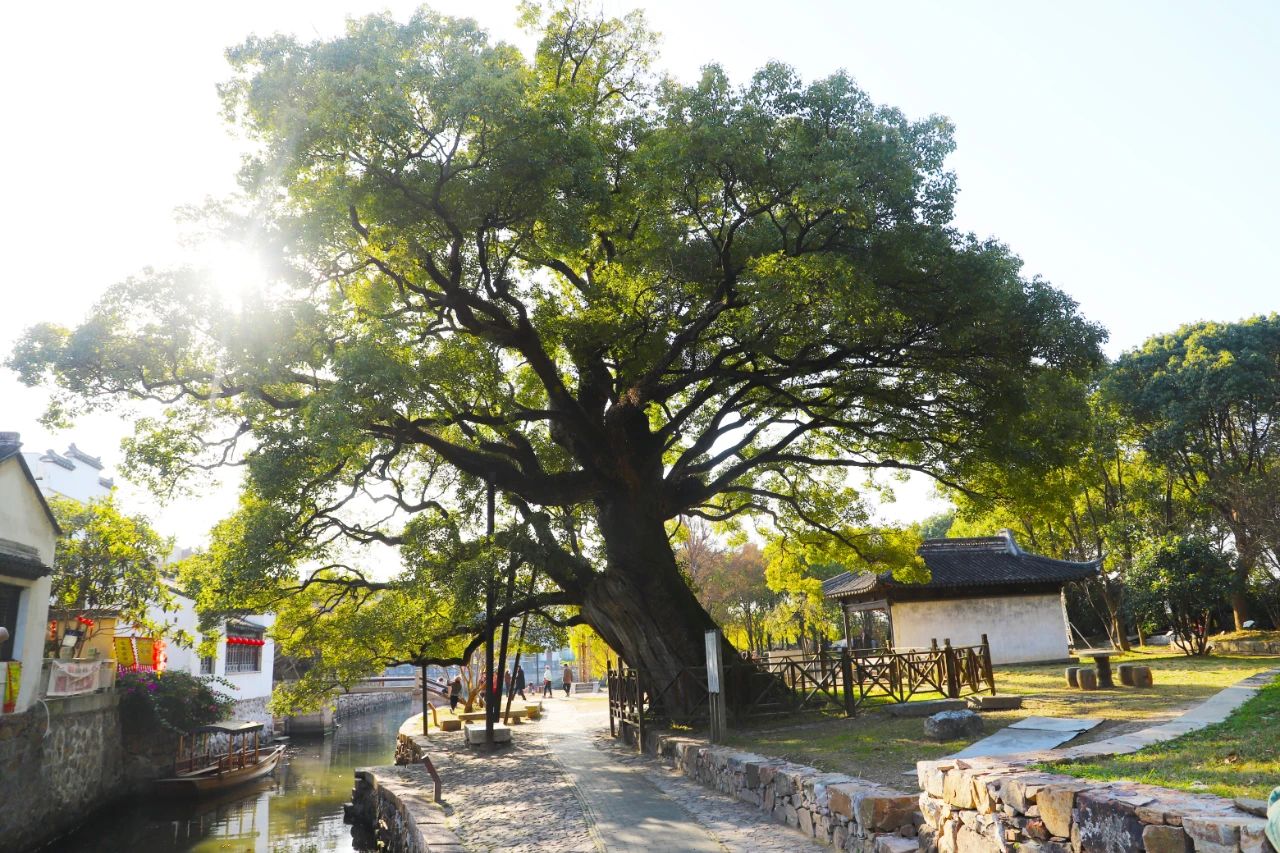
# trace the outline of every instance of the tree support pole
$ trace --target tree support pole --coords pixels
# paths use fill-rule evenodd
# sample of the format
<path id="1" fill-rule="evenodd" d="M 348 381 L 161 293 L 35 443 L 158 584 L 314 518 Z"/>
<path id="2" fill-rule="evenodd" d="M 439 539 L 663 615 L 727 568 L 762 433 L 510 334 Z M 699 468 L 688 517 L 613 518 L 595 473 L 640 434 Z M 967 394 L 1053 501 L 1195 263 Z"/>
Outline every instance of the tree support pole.
<path id="1" fill-rule="evenodd" d="M 504 619 L 501 628 L 501 639 L 497 672 L 501 674 L 503 678 L 494 680 L 497 699 L 494 704 L 493 717 L 496 718 L 502 701 L 501 692 L 506 689 L 510 695 L 512 684 L 508 683 L 505 670 L 507 661 L 510 619 Z M 504 609 L 510 608 L 514 598 L 514 588 L 517 561 L 512 560 L 508 571 Z M 488 739 L 492 744 L 492 737 Z"/>
<path id="2" fill-rule="evenodd" d="M 522 616 L 516 647 L 517 651 L 517 666 L 521 657 L 529 613 L 527 610 Z M 514 695 L 514 690 L 509 690 L 503 717 L 503 722 L 510 724 L 510 710 Z M 537 570 L 535 566 L 531 573 L 527 598 L 532 597 L 537 578 Z M 526 676 L 526 687 L 528 687 L 528 676 Z M 514 578 L 514 568 L 511 576 Z M 514 688 L 514 673 L 512 685 Z"/>
<path id="3" fill-rule="evenodd" d="M 495 572 L 489 571 L 486 583 L 485 651 L 486 663 L 484 691 L 485 695 L 486 744 L 493 745 L 493 731 L 498 701 L 496 697 L 496 673 L 494 667 L 494 616 L 496 605 Z M 487 511 L 486 532 L 488 544 L 492 545 L 494 530 L 495 502 L 495 492 L 493 482 L 487 482 Z"/>

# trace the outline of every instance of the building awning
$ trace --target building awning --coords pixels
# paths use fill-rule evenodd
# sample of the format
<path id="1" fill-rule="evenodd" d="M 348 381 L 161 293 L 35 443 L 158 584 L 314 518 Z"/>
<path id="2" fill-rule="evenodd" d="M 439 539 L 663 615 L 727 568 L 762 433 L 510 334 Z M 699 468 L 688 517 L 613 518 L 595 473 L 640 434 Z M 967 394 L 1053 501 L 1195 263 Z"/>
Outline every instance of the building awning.
<path id="1" fill-rule="evenodd" d="M 1011 532 L 1007 530 L 996 536 L 927 540 L 917 551 L 930 571 L 930 581 L 921 583 L 910 583 L 896 580 L 891 573 L 847 572 L 822 582 L 824 597 L 844 602 L 886 598 L 942 597 L 959 594 L 1003 593 L 1058 588 L 1067 583 L 1097 576 L 1100 561 L 1076 562 L 1054 559 L 1025 552 L 1017 544 Z"/>

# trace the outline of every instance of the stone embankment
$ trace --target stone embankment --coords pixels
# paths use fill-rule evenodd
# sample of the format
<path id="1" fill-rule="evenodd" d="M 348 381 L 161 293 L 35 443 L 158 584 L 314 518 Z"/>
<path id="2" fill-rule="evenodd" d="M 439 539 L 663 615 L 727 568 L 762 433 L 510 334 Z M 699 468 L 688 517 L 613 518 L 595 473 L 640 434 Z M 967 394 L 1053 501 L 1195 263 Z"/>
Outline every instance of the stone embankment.
<path id="1" fill-rule="evenodd" d="M 118 694 L 113 691 L 42 701 L 23 713 L 0 716 L 0 850 L 30 850 L 70 831 L 92 811 L 136 790 L 160 774 L 162 768 L 172 761 L 174 740 L 162 732 L 126 740 L 122 733 Z"/>
<path id="2" fill-rule="evenodd" d="M 336 697 L 335 704 L 335 717 L 339 720 L 352 716 L 360 715 L 374 709 L 409 701 L 413 695 L 403 691 L 387 691 L 385 692 L 366 692 L 341 694 Z"/>
<path id="3" fill-rule="evenodd" d="M 826 773 L 814 768 L 728 748 L 709 746 L 706 742 L 682 737 L 658 736 L 653 744 L 657 755 L 698 783 L 761 809 L 776 821 L 820 842 L 851 853 L 906 853 L 917 849 L 917 826 L 921 824 L 916 796 L 842 774 Z"/>
<path id="4" fill-rule="evenodd" d="M 1265 821 L 1236 807 L 1232 801 L 1133 783 L 1096 783 L 990 760 L 952 760 L 918 763 L 920 825 L 919 849 L 925 853 L 974 853 L 1026 851 L 1045 853 L 1093 853 L 1103 851 L 1147 851 L 1151 853 L 1185 853 L 1193 850 L 1208 853 L 1275 853 L 1265 836 Z"/>
<path id="5" fill-rule="evenodd" d="M 446 828 L 444 810 L 432 800 L 433 783 L 422 766 L 382 767 L 356 771 L 351 804 L 347 806 L 345 816 L 348 822 L 358 823 L 372 830 L 378 849 L 394 853 L 462 853 L 465 849 L 458 837 Z"/>

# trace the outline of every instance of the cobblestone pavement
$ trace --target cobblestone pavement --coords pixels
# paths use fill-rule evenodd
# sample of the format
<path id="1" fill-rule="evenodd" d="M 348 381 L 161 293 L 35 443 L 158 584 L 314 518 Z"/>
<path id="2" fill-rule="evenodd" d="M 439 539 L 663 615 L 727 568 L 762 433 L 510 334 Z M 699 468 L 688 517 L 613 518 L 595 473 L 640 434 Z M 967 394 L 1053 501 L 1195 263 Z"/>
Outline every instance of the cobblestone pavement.
<path id="1" fill-rule="evenodd" d="M 653 760 L 625 750 L 608 736 L 606 705 L 601 699 L 546 700 L 544 720 L 515 728 L 513 746 L 489 755 L 466 748 L 458 734 L 433 735 L 433 759 L 441 775 L 450 825 L 470 851 L 554 851 L 558 853 L 639 853 L 778 853 L 818 849 L 818 845 L 767 819 L 759 810 L 705 789 Z"/>
<path id="2" fill-rule="evenodd" d="M 464 746 L 461 733 L 432 733 L 431 757 L 440 775 L 449 828 L 457 834 L 469 851 L 555 851 L 559 853 L 594 853 L 598 850 L 576 789 L 553 758 L 544 740 L 533 733 L 537 724 L 524 724 L 515 729 L 512 745 L 488 754 Z"/>

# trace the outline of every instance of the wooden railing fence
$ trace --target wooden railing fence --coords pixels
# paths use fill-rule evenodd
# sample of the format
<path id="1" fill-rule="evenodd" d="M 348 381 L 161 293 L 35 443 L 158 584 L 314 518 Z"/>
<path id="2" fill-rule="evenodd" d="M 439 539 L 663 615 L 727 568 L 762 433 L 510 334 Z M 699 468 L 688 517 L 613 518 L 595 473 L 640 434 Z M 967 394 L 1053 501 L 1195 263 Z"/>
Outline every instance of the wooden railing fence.
<path id="1" fill-rule="evenodd" d="M 850 716 L 876 698 L 899 702 L 930 695 L 947 698 L 997 691 L 986 634 L 978 646 L 954 646 L 946 639 L 940 647 L 934 639 L 929 649 L 823 652 L 815 654 L 747 658 L 725 662 L 725 685 L 740 701 L 733 703 L 734 720 L 806 709 L 834 710 Z M 638 668 L 608 662 L 607 677 L 611 734 L 641 744 L 647 718 L 661 716 L 672 722 L 690 724 L 708 717 L 706 667 L 690 667 L 679 670 L 675 677 L 658 682 Z"/>

